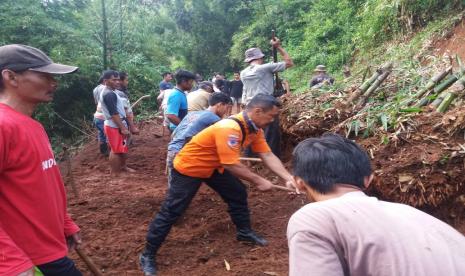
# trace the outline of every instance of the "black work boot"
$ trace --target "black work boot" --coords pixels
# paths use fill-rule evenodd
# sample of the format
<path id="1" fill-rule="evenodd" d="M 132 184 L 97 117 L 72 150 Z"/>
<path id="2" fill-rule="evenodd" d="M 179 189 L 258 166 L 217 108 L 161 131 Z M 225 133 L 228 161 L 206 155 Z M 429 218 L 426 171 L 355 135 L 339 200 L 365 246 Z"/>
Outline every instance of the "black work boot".
<path id="1" fill-rule="evenodd" d="M 144 276 L 155 276 L 157 271 L 155 259 L 155 257 L 154 255 L 150 255 L 143 253 L 139 255 L 139 262 L 140 266 L 144 273 Z"/>
<path id="2" fill-rule="evenodd" d="M 268 244 L 267 240 L 262 237 L 252 230 L 250 229 L 239 229 L 236 236 L 237 240 L 240 241 L 250 242 L 261 246 L 265 246 Z"/>

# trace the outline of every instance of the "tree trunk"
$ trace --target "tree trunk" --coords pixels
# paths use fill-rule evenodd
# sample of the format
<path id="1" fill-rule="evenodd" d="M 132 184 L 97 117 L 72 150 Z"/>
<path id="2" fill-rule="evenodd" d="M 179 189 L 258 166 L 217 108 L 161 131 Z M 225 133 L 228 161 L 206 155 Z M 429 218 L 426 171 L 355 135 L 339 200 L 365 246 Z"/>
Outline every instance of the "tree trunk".
<path id="1" fill-rule="evenodd" d="M 105 0 L 101 0 L 102 18 L 103 37 L 102 41 L 103 53 L 103 64 L 104 70 L 108 69 L 108 25 L 107 21 L 105 4 Z"/>
<path id="2" fill-rule="evenodd" d="M 123 44 L 124 46 L 123 39 L 123 0 L 120 0 L 119 7 L 119 15 L 120 19 L 119 24 L 119 37 L 120 41 L 119 42 L 120 50 L 123 50 Z"/>

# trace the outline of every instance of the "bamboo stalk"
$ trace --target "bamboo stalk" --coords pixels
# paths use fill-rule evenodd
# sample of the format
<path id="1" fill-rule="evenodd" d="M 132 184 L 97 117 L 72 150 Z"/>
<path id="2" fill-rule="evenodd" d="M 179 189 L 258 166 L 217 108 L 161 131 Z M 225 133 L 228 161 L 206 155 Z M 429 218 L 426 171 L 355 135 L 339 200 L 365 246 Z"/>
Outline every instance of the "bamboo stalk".
<path id="1" fill-rule="evenodd" d="M 454 92 L 449 92 L 445 95 L 444 99 L 440 105 L 438 106 L 437 111 L 443 113 L 448 109 L 450 105 L 457 96 L 458 95 Z"/>
<path id="2" fill-rule="evenodd" d="M 441 83 L 433 89 L 433 93 L 436 94 L 438 94 L 442 92 L 454 84 L 458 79 L 459 78 L 455 75 L 452 75 L 443 82 Z"/>
<path id="3" fill-rule="evenodd" d="M 368 65 L 364 72 L 362 79 L 362 83 L 365 81 L 366 77 L 369 73 L 370 69 L 370 65 L 369 67 Z"/>
<path id="4" fill-rule="evenodd" d="M 455 75 L 452 75 L 444 81 L 435 87 L 434 88 L 432 91 L 433 95 L 438 95 L 436 96 L 440 97 L 441 92 L 445 91 L 448 88 L 454 84 L 458 79 L 459 78 Z M 414 106 L 417 107 L 421 107 L 425 105 L 429 102 L 428 95 L 426 95 Z"/>
<path id="5" fill-rule="evenodd" d="M 442 103 L 447 93 L 441 93 L 430 105 L 431 107 L 436 108 Z"/>
<path id="6" fill-rule="evenodd" d="M 388 63 L 384 68 L 384 72 L 380 75 L 378 77 L 373 83 L 360 98 L 358 103 L 357 105 L 358 107 L 362 107 L 375 90 L 382 84 L 392 71 L 392 63 Z"/>
<path id="7" fill-rule="evenodd" d="M 422 89 L 413 97 L 417 98 L 420 98 L 428 91 L 432 89 L 441 81 L 452 71 L 452 67 L 448 67 L 445 71 L 439 73 L 431 78 L 430 80 L 423 89 Z"/>
<path id="8" fill-rule="evenodd" d="M 359 88 L 362 93 L 365 93 L 366 91 L 376 80 L 383 72 L 383 68 L 378 68 L 372 76 L 359 87 L 361 88 Z"/>
<path id="9" fill-rule="evenodd" d="M 347 103 L 352 103 L 356 101 L 362 94 L 366 92 L 366 91 L 370 86 L 382 73 L 382 68 L 378 68 L 371 77 L 367 80 L 351 95 L 347 101 Z"/>

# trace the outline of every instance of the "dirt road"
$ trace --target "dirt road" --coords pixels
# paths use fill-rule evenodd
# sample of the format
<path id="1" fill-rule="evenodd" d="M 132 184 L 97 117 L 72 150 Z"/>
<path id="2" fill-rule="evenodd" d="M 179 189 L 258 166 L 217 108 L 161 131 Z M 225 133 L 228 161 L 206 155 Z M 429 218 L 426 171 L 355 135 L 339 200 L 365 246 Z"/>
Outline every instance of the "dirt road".
<path id="1" fill-rule="evenodd" d="M 164 199 L 167 183 L 164 173 L 167 138 L 158 138 L 154 133 L 161 133 L 160 127 L 153 122 L 143 124 L 140 136 L 136 137 L 129 154 L 128 165 L 137 169 L 137 173 L 115 179 L 109 178 L 109 169 L 107 161 L 99 155 L 96 142 L 89 143 L 73 160 L 73 175 L 81 195 L 79 200 L 73 196 L 68 186 L 69 210 L 75 220 L 82 229 L 84 249 L 106 275 L 141 275 L 138 268 L 137 255 L 143 248 L 147 226 Z M 265 236 L 271 242 L 267 248 L 255 247 L 235 241 L 235 230 L 226 210 L 226 206 L 219 196 L 204 185 L 199 192 L 182 220 L 174 227 L 160 251 L 158 261 L 160 275 L 287 275 L 287 246 L 285 234 L 287 222 L 292 213 L 305 204 L 304 197 L 294 197 L 283 191 L 261 192 L 250 186 L 249 193 L 249 201 L 254 229 Z M 82 261 L 77 261 L 79 267 L 86 275 L 90 275 Z M 226 271 L 225 260 L 229 263 L 231 271 Z M 71 254 L 73 260 L 78 260 L 77 254 Z"/>

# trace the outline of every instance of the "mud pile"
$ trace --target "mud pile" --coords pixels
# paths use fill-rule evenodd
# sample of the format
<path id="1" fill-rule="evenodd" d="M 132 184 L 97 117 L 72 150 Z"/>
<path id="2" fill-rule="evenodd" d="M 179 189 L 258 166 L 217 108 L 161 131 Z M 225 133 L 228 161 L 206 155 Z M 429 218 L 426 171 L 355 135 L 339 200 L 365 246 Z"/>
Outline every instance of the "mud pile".
<path id="1" fill-rule="evenodd" d="M 421 114 L 404 116 L 397 129 L 386 131 L 381 127 L 366 138 L 360 133 L 357 137 L 343 126 L 346 120 L 353 118 L 354 114 L 351 109 L 344 105 L 342 99 L 346 97 L 347 93 L 342 91 L 313 96 L 311 92 L 305 94 L 288 96 L 283 99 L 284 107 L 281 122 L 284 138 L 288 145 L 288 151 L 300 141 L 310 137 L 316 137 L 326 132 L 335 132 L 357 141 L 366 149 L 371 158 L 376 177 L 374 182 L 368 191 L 384 200 L 403 203 L 423 209 L 452 223 L 464 219 L 465 199 L 464 171 L 465 167 L 465 142 L 464 138 L 465 122 L 465 107 L 458 107 L 445 114 L 426 109 Z"/>

